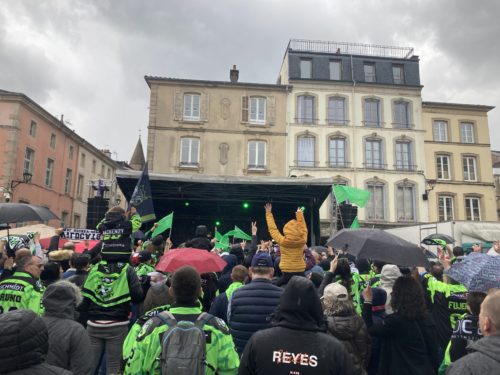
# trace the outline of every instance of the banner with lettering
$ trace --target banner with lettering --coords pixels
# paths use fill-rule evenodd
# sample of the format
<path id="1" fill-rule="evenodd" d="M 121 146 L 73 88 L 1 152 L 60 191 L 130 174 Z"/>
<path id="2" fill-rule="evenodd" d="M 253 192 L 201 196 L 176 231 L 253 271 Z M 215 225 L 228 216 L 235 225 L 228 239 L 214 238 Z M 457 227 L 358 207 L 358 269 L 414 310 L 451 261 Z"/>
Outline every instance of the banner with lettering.
<path id="1" fill-rule="evenodd" d="M 62 238 L 65 238 L 69 240 L 99 240 L 101 239 L 101 235 L 99 231 L 95 230 L 86 229 L 68 228 L 64 228 L 64 230 L 61 235 Z"/>

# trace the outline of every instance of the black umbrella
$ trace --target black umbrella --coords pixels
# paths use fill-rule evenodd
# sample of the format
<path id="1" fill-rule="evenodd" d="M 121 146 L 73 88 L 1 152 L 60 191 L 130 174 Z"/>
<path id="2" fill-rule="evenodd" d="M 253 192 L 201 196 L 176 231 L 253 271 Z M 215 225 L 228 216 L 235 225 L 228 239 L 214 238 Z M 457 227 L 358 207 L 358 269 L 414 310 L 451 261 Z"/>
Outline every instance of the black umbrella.
<path id="1" fill-rule="evenodd" d="M 422 243 L 428 245 L 438 245 L 440 244 L 434 241 L 435 240 L 440 240 L 445 242 L 448 244 L 452 244 L 456 241 L 450 236 L 445 234 L 436 233 L 428 236 L 424 238 L 421 242 Z"/>
<path id="2" fill-rule="evenodd" d="M 21 203 L 0 203 L 0 223 L 5 224 L 32 221 L 46 221 L 54 219 L 58 219 L 58 217 L 52 213 L 49 209 L 45 207 Z M 7 252 L 9 257 L 14 257 L 14 249 L 11 249 L 9 243 L 9 232 L 10 226 L 7 225 L 1 229 L 7 229 Z"/>
<path id="3" fill-rule="evenodd" d="M 0 203 L 0 223 L 13 223 L 33 221 L 46 221 L 54 219 L 58 219 L 58 217 L 45 207 L 28 204 L 20 203 Z"/>
<path id="4" fill-rule="evenodd" d="M 311 250 L 314 250 L 318 252 L 319 253 L 325 253 L 327 250 L 327 248 L 323 246 L 313 246 L 312 245 Z"/>
<path id="5" fill-rule="evenodd" d="M 327 241 L 327 245 L 338 249 L 342 249 L 352 255 L 358 258 L 376 260 L 401 266 L 420 266 L 429 267 L 429 262 L 423 252 L 418 246 L 380 229 L 363 229 L 342 229 Z"/>

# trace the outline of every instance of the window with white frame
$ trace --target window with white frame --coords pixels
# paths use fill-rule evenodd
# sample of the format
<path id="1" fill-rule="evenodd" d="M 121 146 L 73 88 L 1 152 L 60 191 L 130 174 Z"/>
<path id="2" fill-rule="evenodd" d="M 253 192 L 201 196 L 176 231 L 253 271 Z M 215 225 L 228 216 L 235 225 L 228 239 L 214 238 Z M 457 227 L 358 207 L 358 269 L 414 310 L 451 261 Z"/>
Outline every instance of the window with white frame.
<path id="1" fill-rule="evenodd" d="M 68 195 L 71 193 L 72 177 L 72 170 L 67 168 L 65 180 L 64 192 L 67 196 Z"/>
<path id="2" fill-rule="evenodd" d="M 412 152 L 411 142 L 407 141 L 396 141 L 396 169 L 403 170 L 413 170 L 414 168 L 412 162 Z"/>
<path id="3" fill-rule="evenodd" d="M 364 100 L 364 122 L 365 126 L 381 127 L 380 112 L 380 100 L 371 98 Z"/>
<path id="4" fill-rule="evenodd" d="M 184 94 L 183 120 L 190 121 L 200 121 L 200 94 Z"/>
<path id="5" fill-rule="evenodd" d="M 34 138 L 35 136 L 36 138 L 37 124 L 33 119 L 30 124 L 29 135 Z"/>
<path id="6" fill-rule="evenodd" d="M 460 122 L 460 138 L 462 143 L 474 143 L 474 127 L 473 123 L 464 122 Z"/>
<path id="7" fill-rule="evenodd" d="M 180 162 L 181 166 L 191 166 L 196 167 L 199 163 L 199 139 L 195 138 L 183 137 L 181 140 L 181 147 Z"/>
<path id="8" fill-rule="evenodd" d="M 375 182 L 368 182 L 367 185 L 367 190 L 370 190 L 371 196 L 367 203 L 365 207 L 365 214 L 367 220 L 385 220 L 385 186 L 383 183 Z"/>
<path id="9" fill-rule="evenodd" d="M 433 124 L 433 139 L 434 141 L 443 142 L 448 142 L 448 123 L 445 121 L 434 121 Z"/>
<path id="10" fill-rule="evenodd" d="M 466 220 L 475 221 L 479 221 L 481 220 L 480 209 L 480 199 L 476 197 L 467 197 L 466 196 L 465 201 Z"/>
<path id="11" fill-rule="evenodd" d="M 255 124 L 265 124 L 266 120 L 266 99 L 262 97 L 250 97 L 250 123 Z"/>
<path id="12" fill-rule="evenodd" d="M 329 62 L 330 80 L 341 80 L 341 66 L 342 68 L 341 61 L 339 60 L 334 60 Z"/>
<path id="13" fill-rule="evenodd" d="M 308 59 L 301 59 L 300 62 L 300 78 L 304 79 L 308 79 L 312 78 L 312 60 Z"/>
<path id="14" fill-rule="evenodd" d="M 50 159 L 47 159 L 46 173 L 45 178 L 45 186 L 48 187 L 52 187 L 53 180 L 54 160 Z"/>
<path id="15" fill-rule="evenodd" d="M 266 169 L 266 141 L 248 141 L 248 169 Z"/>
<path id="16" fill-rule="evenodd" d="M 23 170 L 23 174 L 26 173 L 33 174 L 34 167 L 34 163 L 35 151 L 29 148 L 26 148 L 25 153 L 24 165 Z"/>
<path id="17" fill-rule="evenodd" d="M 365 139 L 365 164 L 366 168 L 372 168 L 379 169 L 383 168 L 382 145 L 382 141 L 378 139 Z"/>
<path id="18" fill-rule="evenodd" d="M 393 78 L 393 82 L 396 84 L 404 84 L 404 69 L 403 65 L 393 65 L 392 68 Z"/>
<path id="19" fill-rule="evenodd" d="M 453 196 L 440 195 L 439 197 L 438 195 L 438 217 L 439 221 L 449 221 L 454 219 L 454 213 Z"/>
<path id="20" fill-rule="evenodd" d="M 304 135 L 297 138 L 297 166 L 302 167 L 315 167 L 315 137 L 310 135 Z"/>
<path id="21" fill-rule="evenodd" d="M 375 64 L 369 63 L 365 63 L 364 66 L 364 74 L 365 82 L 376 82 L 376 75 Z"/>
<path id="22" fill-rule="evenodd" d="M 341 168 L 346 167 L 346 139 L 343 137 L 329 137 L 329 167 L 339 167 Z"/>
<path id="23" fill-rule="evenodd" d="M 406 183 L 402 183 L 397 185 L 396 199 L 397 201 L 397 221 L 416 221 L 415 204 L 415 188 L 413 184 Z"/>
<path id="24" fill-rule="evenodd" d="M 410 128 L 409 109 L 409 103 L 405 101 L 397 101 L 395 102 L 394 103 L 394 121 L 395 127 L 402 128 Z"/>
<path id="25" fill-rule="evenodd" d="M 82 197 L 84 185 L 84 176 L 80 174 L 78 175 L 77 184 L 77 189 L 76 194 L 77 198 L 81 199 Z"/>
<path id="26" fill-rule="evenodd" d="M 463 171 L 464 181 L 477 181 L 476 160 L 476 158 L 472 156 L 464 156 L 463 159 Z"/>
<path id="27" fill-rule="evenodd" d="M 50 143 L 49 144 L 51 148 L 55 148 L 56 146 L 56 136 L 55 134 L 51 134 L 50 141 Z"/>
<path id="28" fill-rule="evenodd" d="M 444 180 L 449 180 L 451 179 L 450 168 L 450 157 L 447 155 L 437 155 L 436 158 L 437 175 L 437 179 Z"/>
<path id="29" fill-rule="evenodd" d="M 297 123 L 313 124 L 315 121 L 315 97 L 310 95 L 301 95 L 297 97 Z"/>
<path id="30" fill-rule="evenodd" d="M 345 102 L 346 102 L 345 98 L 341 97 L 328 97 L 328 123 L 331 124 L 342 124 L 342 125 L 346 124 L 346 107 Z"/>

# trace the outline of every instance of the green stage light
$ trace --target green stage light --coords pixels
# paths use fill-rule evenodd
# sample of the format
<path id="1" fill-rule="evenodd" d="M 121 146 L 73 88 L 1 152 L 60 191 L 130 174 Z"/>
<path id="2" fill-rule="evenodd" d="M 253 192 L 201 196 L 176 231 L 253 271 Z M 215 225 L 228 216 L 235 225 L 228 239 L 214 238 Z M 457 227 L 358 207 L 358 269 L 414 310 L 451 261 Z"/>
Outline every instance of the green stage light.
<path id="1" fill-rule="evenodd" d="M 184 205 L 185 206 L 187 207 L 191 204 L 189 202 L 185 202 Z"/>
<path id="2" fill-rule="evenodd" d="M 215 225 L 218 226 L 220 225 L 220 221 L 215 221 Z"/>
<path id="3" fill-rule="evenodd" d="M 243 204 L 243 208 L 246 209 L 248 209 L 250 205 L 249 204 L 248 202 L 244 202 Z"/>
<path id="4" fill-rule="evenodd" d="M 302 211 L 305 212 L 306 208 L 305 206 L 301 206 Z"/>

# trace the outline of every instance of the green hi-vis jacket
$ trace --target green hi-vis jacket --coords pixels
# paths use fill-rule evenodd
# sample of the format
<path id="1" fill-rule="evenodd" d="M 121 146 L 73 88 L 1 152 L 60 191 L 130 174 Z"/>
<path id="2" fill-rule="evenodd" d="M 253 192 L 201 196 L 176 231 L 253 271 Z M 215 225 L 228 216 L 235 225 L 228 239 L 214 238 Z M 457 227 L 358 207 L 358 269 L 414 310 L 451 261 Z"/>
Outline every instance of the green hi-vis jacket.
<path id="1" fill-rule="evenodd" d="M 82 290 L 82 295 L 88 298 L 97 305 L 105 308 L 121 304 L 131 300 L 127 278 L 127 270 L 129 265 L 124 262 L 123 267 L 119 268 L 120 272 L 112 272 L 106 261 L 102 260 L 96 266 L 92 267 L 84 284 Z"/>
<path id="2" fill-rule="evenodd" d="M 136 274 L 138 277 L 145 276 L 147 276 L 149 272 L 150 273 L 155 271 L 155 269 L 152 265 L 144 263 L 140 263 L 135 269 Z"/>
<path id="3" fill-rule="evenodd" d="M 24 272 L 15 272 L 11 277 L 0 282 L 0 314 L 19 309 L 28 309 L 34 311 L 37 315 L 42 315 L 44 311 L 43 306 L 41 302 L 44 290 L 41 282 L 28 273 Z"/>
<path id="4" fill-rule="evenodd" d="M 171 305 L 163 305 L 152 309 L 143 314 L 132 326 L 124 342 L 123 347 L 122 353 L 122 357 L 126 362 L 130 355 L 131 351 L 142 328 L 147 321 L 153 317 L 164 311 L 168 311 Z"/>
<path id="5" fill-rule="evenodd" d="M 162 323 L 155 327 L 157 323 L 158 318 L 152 318 L 143 326 L 133 347 L 125 368 L 124 374 L 137 375 L 156 375 L 161 373 L 160 363 L 161 349 L 161 338 L 168 327 Z M 206 361 L 210 365 L 206 367 L 206 375 L 213 375 L 216 373 L 212 369 L 214 367 L 219 375 L 237 375 L 239 364 L 239 358 L 234 346 L 232 338 L 227 327 L 223 321 L 217 318 L 214 318 L 203 327 L 207 337 L 206 352 Z M 201 314 L 201 309 L 197 307 L 172 307 L 169 311 L 180 321 L 179 315 L 197 315 Z"/>

